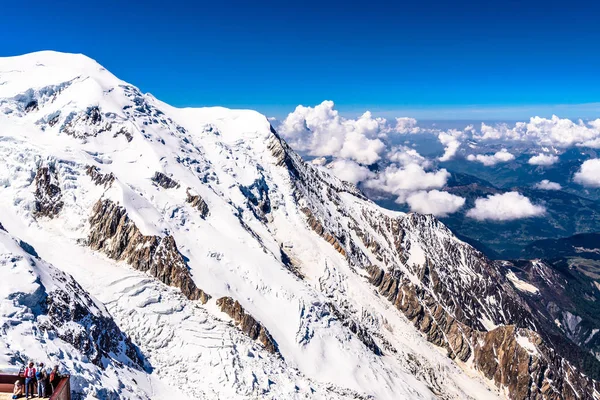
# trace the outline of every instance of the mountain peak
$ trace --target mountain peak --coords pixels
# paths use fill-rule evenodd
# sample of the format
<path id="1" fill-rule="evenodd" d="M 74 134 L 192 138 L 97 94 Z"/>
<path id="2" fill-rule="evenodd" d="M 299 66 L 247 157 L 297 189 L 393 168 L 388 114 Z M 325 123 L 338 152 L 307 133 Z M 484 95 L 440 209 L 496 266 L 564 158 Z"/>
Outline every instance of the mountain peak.
<path id="1" fill-rule="evenodd" d="M 220 108 L 175 108 L 118 79 L 86 56 L 43 52 L 0 60 L 0 204 L 2 223 L 10 234 L 29 244 L 38 258 L 73 276 L 83 290 L 104 304 L 124 338 L 113 347 L 127 345 L 129 337 L 147 359 L 153 373 L 126 370 L 117 360 L 105 358 L 107 366 L 138 382 L 155 379 L 175 388 L 184 388 L 194 398 L 333 398 L 337 399 L 456 398 L 489 398 L 506 389 L 513 398 L 526 391 L 534 398 L 571 398 L 570 382 L 582 399 L 595 391 L 595 384 L 566 360 L 542 345 L 549 332 L 532 333 L 540 321 L 519 292 L 513 288 L 498 266 L 455 236 L 434 217 L 399 213 L 380 208 L 350 184 L 333 177 L 327 169 L 308 164 L 279 137 L 264 116 L 254 111 Z M 17 341 L 19 330 L 10 328 L 0 339 L 0 353 L 15 358 L 29 355 L 13 354 L 9 341 Z M 99 390 L 97 381 L 73 380 L 80 390 Z M 10 301 L 16 296 L 10 284 L 0 288 L 0 300 Z M 51 346 L 42 345 L 37 353 L 52 360 L 57 358 Z M 535 363 L 534 374 L 523 374 L 509 361 L 518 358 L 520 369 Z M 157 398 L 150 388 L 140 388 L 140 398 Z M 125 397 L 116 387 L 109 397 Z M 459 359 L 467 372 L 457 367 L 451 359 Z M 489 391 L 490 379 L 499 390 Z M 433 346 L 445 348 L 448 358 Z M 75 367 L 85 371 L 85 361 Z"/>

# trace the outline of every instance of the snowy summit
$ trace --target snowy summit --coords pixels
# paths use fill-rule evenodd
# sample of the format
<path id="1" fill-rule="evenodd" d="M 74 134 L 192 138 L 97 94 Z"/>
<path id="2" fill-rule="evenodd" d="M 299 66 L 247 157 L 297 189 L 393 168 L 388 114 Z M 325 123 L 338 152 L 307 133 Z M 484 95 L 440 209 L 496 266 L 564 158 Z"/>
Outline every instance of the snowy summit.
<path id="1" fill-rule="evenodd" d="M 219 108 L 174 108 L 114 76 L 95 61 L 81 55 L 42 52 L 0 59 L 0 321 L 0 364 L 18 367 L 31 359 L 59 365 L 72 374 L 72 391 L 90 399 L 381 399 L 600 398 L 598 383 L 584 375 L 575 361 L 552 349 L 549 338 L 525 298 L 536 294 L 518 285 L 482 254 L 460 240 L 432 216 L 391 212 L 370 202 L 355 186 L 332 176 L 327 168 L 305 162 L 281 139 L 264 116 L 254 111 Z"/>

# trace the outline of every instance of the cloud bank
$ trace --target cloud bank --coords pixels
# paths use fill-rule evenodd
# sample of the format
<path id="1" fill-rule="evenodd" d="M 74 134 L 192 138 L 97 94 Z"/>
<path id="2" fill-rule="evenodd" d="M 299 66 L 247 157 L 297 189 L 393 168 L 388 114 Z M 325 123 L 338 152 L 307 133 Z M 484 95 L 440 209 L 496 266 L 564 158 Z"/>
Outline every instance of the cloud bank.
<path id="1" fill-rule="evenodd" d="M 516 160 L 512 152 L 539 147 L 526 162 L 531 165 L 547 167 L 559 162 L 558 154 L 566 148 L 578 146 L 600 148 L 600 119 L 585 122 L 566 119 L 533 117 L 527 122 L 489 125 L 482 123 L 479 128 L 469 125 L 461 129 L 440 129 L 434 125 L 422 127 L 415 118 L 405 117 L 387 119 L 373 116 L 368 110 L 357 118 L 346 118 L 340 115 L 332 101 L 325 101 L 315 106 L 299 106 L 280 123 L 277 129 L 293 148 L 314 158 L 313 163 L 327 168 L 340 179 L 395 196 L 398 203 L 405 203 L 414 211 L 442 216 L 455 212 L 464 206 L 465 198 L 442 191 L 451 174 L 437 164 L 460 157 L 489 166 Z M 516 192 L 476 199 L 475 207 L 467 212 L 467 216 L 481 220 L 503 221 L 542 215 L 545 211 L 544 206 L 532 204 L 530 200 Z M 587 160 L 573 177 L 574 181 L 587 187 L 600 187 L 600 160 Z M 407 144 L 420 142 L 415 136 L 422 134 L 434 135 L 443 147 L 443 153 L 425 157 Z M 560 183 L 542 180 L 533 187 L 543 190 L 562 190 Z M 503 147 L 494 154 L 484 153 L 490 145 Z M 480 154 L 465 154 L 467 149 L 478 149 Z"/>
<path id="2" fill-rule="evenodd" d="M 480 198 L 475 201 L 475 207 L 471 209 L 467 212 L 467 216 L 475 219 L 481 221 L 489 220 L 494 221 L 507 221 L 525 218 L 542 216 L 545 212 L 545 207 L 532 204 L 528 198 L 517 192 L 507 192 L 507 193 L 491 195 L 486 198 Z"/>
<path id="3" fill-rule="evenodd" d="M 574 180 L 575 182 L 587 187 L 598 188 L 600 187 L 600 159 L 591 159 L 586 161 L 581 165 L 580 169 L 574 176 Z"/>
<path id="4" fill-rule="evenodd" d="M 494 127 L 482 124 L 481 130 L 479 134 L 475 135 L 475 139 L 486 140 L 508 140 L 531 141 L 540 145 L 564 148 L 576 146 L 581 146 L 595 148 L 600 148 L 600 118 L 586 123 L 581 120 L 575 122 L 569 119 L 562 119 L 555 115 L 550 119 L 538 117 L 534 117 L 530 118 L 529 122 L 517 122 L 512 128 L 505 124 L 499 124 Z"/>

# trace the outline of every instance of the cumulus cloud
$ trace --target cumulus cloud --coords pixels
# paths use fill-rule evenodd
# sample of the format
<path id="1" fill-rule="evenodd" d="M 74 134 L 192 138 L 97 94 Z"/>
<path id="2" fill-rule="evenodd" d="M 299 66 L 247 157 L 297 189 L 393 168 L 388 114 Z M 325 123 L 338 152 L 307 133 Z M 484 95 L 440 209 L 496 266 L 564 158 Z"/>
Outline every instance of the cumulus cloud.
<path id="1" fill-rule="evenodd" d="M 379 190 L 394 194 L 398 196 L 398 202 L 405 202 L 410 193 L 417 191 L 434 189 L 444 187 L 450 174 L 447 170 L 443 169 L 436 171 L 426 171 L 422 166 L 415 164 L 409 164 L 402 167 L 393 164 L 379 173 L 377 177 L 366 182 L 365 185 L 370 188 Z"/>
<path id="2" fill-rule="evenodd" d="M 311 163 L 314 165 L 323 166 L 327 163 L 327 158 L 325 157 L 319 157 L 312 160 L 311 159 Z"/>
<path id="3" fill-rule="evenodd" d="M 413 118 L 402 117 L 400 118 L 396 118 L 396 124 L 395 131 L 402 134 L 407 133 L 413 134 L 420 133 L 421 131 L 420 127 L 417 126 L 417 120 Z"/>
<path id="4" fill-rule="evenodd" d="M 559 156 L 541 153 L 539 154 L 531 157 L 528 161 L 529 164 L 534 165 L 545 166 L 549 166 L 554 164 L 559 161 Z"/>
<path id="5" fill-rule="evenodd" d="M 550 180 L 545 179 L 535 185 L 534 187 L 538 189 L 545 190 L 561 190 L 562 186 L 558 183 L 549 181 Z"/>
<path id="6" fill-rule="evenodd" d="M 507 162 L 515 159 L 514 155 L 513 155 L 504 148 L 492 155 L 484 155 L 480 154 L 476 155 L 471 154 L 466 158 L 470 161 L 476 161 L 481 163 L 486 166 L 491 166 L 495 165 L 499 163 Z"/>
<path id="7" fill-rule="evenodd" d="M 356 184 L 369 178 L 373 178 L 375 174 L 365 167 L 351 160 L 339 159 L 327 164 L 327 167 L 332 171 L 334 175 L 343 180 Z"/>
<path id="8" fill-rule="evenodd" d="M 444 147 L 444 154 L 438 160 L 443 162 L 451 160 L 456 154 L 461 144 L 461 141 L 466 135 L 464 131 L 456 130 L 457 129 L 452 129 L 445 132 L 438 133 L 438 139 Z"/>
<path id="9" fill-rule="evenodd" d="M 574 177 L 574 181 L 584 186 L 589 187 L 600 187 L 600 159 L 592 159 L 584 161 L 581 166 L 579 171 L 575 173 Z"/>
<path id="10" fill-rule="evenodd" d="M 500 124 L 494 127 L 482 124 L 480 133 L 473 136 L 477 139 L 486 140 L 527 140 L 532 141 L 540 145 L 546 145 L 564 148 L 575 146 L 582 146 L 596 148 L 600 148 L 600 119 L 592 121 L 586 123 L 581 120 L 575 122 L 569 119 L 563 119 L 553 115 L 550 119 L 538 117 L 534 117 L 530 118 L 529 122 L 517 122 L 514 127 L 510 127 L 506 124 Z"/>
<path id="11" fill-rule="evenodd" d="M 431 161 L 424 157 L 420 154 L 415 149 L 405 146 L 395 146 L 387 153 L 386 157 L 390 162 L 398 163 L 403 166 L 411 164 L 417 164 L 427 168 L 431 166 Z"/>
<path id="12" fill-rule="evenodd" d="M 370 165 L 380 160 L 387 147 L 385 141 L 390 134 L 420 133 L 420 129 L 417 125 L 417 121 L 412 118 L 396 118 L 395 126 L 384 118 L 375 117 L 368 111 L 356 119 L 346 118 L 340 116 L 332 101 L 325 101 L 314 107 L 307 107 L 300 105 L 282 121 L 277 130 L 295 150 L 306 152 L 312 156 L 330 156 L 349 159 L 365 165 Z"/>
<path id="13" fill-rule="evenodd" d="M 480 140 L 494 140 L 509 139 L 514 140 L 519 139 L 519 136 L 515 129 L 511 128 L 507 123 L 501 123 L 494 126 L 484 124 L 482 122 L 479 133 L 475 132 L 473 134 L 473 138 Z"/>
<path id="14" fill-rule="evenodd" d="M 380 159 L 380 155 L 385 149 L 385 145 L 378 135 L 383 134 L 390 130 L 386 120 L 382 118 L 375 118 L 367 111 L 357 119 L 347 119 L 340 116 L 332 101 L 324 101 L 319 105 L 312 107 L 298 106 L 294 112 L 290 113 L 278 127 L 280 133 L 296 150 L 305 151 L 314 156 L 332 156 L 351 159 L 364 164 L 372 164 Z"/>
<path id="15" fill-rule="evenodd" d="M 486 220 L 499 221 L 506 221 L 520 219 L 524 218 L 541 216 L 546 212 L 545 207 L 531 203 L 530 199 L 517 192 L 507 192 L 507 193 L 491 195 L 486 198 L 478 198 L 475 202 L 475 207 L 471 209 L 467 212 L 467 216 L 482 221 Z"/>
<path id="16" fill-rule="evenodd" d="M 428 191 L 419 191 L 411 194 L 405 199 L 412 211 L 424 214 L 432 214 L 439 217 L 444 217 L 459 210 L 465 204 L 465 199 L 461 197 L 443 191 L 435 190 Z"/>

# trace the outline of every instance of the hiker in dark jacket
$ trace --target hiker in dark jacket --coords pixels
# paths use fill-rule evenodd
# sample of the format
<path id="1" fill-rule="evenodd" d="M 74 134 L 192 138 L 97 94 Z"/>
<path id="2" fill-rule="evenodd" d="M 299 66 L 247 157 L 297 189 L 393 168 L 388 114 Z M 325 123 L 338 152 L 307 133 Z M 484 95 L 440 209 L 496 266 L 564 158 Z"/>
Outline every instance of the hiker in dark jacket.
<path id="1" fill-rule="evenodd" d="M 38 368 L 36 374 L 37 386 L 37 390 L 38 398 L 41 398 L 46 397 L 46 383 L 48 378 L 48 374 L 44 367 L 44 363 L 39 363 Z"/>

